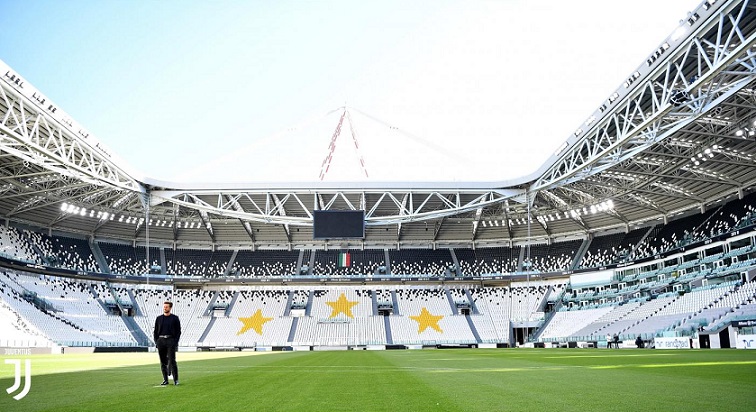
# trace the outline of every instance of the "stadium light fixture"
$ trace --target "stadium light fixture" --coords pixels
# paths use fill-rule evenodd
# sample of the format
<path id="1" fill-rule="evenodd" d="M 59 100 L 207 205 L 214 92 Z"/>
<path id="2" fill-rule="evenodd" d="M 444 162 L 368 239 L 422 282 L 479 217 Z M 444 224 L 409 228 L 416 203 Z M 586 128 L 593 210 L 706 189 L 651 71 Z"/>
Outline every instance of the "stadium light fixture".
<path id="1" fill-rule="evenodd" d="M 688 25 L 691 26 L 701 17 L 697 14 L 699 13 L 691 13 L 690 15 L 689 13 L 689 17 L 687 20 Z"/>
<path id="2" fill-rule="evenodd" d="M 709 10 L 710 7 L 715 4 L 717 0 L 708 0 L 703 3 L 703 6 L 705 10 Z"/>
<path id="3" fill-rule="evenodd" d="M 686 26 L 682 25 L 675 29 L 670 38 L 672 41 L 676 41 L 682 37 L 688 30 Z"/>

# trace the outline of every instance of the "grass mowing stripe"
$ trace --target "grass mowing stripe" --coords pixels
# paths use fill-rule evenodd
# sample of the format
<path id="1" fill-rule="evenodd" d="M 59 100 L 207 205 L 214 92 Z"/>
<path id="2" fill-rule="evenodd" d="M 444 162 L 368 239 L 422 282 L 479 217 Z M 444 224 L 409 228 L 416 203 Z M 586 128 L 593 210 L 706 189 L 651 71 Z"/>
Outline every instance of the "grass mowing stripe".
<path id="1" fill-rule="evenodd" d="M 349 410 L 432 410 L 436 411 L 545 410 L 585 411 L 601 409 L 633 411 L 642 408 L 673 410 L 756 410 L 756 351 L 718 350 L 696 351 L 655 351 L 575 349 L 507 349 L 471 350 L 367 351 L 299 352 L 267 354 L 245 353 L 223 358 L 220 354 L 178 354 L 182 386 L 156 387 L 161 379 L 156 354 L 132 354 L 32 356 L 34 376 L 31 393 L 18 402 L 0 390 L 0 411 L 96 411 L 295 410 L 326 411 Z M 12 385 L 12 366 L 1 364 L 0 389 Z M 81 370 L 57 373 L 56 368 Z"/>

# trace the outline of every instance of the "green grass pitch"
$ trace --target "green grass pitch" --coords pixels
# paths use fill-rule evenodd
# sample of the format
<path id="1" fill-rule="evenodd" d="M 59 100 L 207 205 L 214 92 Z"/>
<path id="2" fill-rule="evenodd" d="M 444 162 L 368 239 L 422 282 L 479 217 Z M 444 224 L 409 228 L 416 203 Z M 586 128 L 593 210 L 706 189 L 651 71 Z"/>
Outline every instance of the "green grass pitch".
<path id="1" fill-rule="evenodd" d="M 14 365 L 0 363 L 0 411 L 361 411 L 752 411 L 756 410 L 756 350 L 682 350 L 534 349 L 433 349 L 429 350 L 243 353 L 178 353 L 181 385 L 161 387 L 157 353 L 7 356 L 1 358 L 32 359 L 32 386 L 28 396 L 16 402 L 5 390 L 14 382 Z"/>

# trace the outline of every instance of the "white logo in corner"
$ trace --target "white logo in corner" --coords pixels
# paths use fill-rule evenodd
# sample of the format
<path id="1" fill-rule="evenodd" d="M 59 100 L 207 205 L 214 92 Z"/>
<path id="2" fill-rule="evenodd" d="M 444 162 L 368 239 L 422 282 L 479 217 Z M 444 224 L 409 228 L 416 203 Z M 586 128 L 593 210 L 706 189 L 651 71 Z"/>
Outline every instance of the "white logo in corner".
<path id="1" fill-rule="evenodd" d="M 21 359 L 6 359 L 5 364 L 15 364 L 15 380 L 13 385 L 5 390 L 9 395 L 21 387 Z M 25 397 L 29 392 L 31 388 L 31 359 L 25 359 L 25 379 L 24 386 L 21 392 L 12 397 L 18 401 L 19 400 Z"/>

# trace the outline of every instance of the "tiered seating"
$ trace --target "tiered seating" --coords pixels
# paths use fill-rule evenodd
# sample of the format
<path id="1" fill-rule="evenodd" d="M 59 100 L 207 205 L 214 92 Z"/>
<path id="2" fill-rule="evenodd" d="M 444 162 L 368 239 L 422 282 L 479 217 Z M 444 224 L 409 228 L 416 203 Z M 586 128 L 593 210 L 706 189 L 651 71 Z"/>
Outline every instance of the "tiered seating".
<path id="1" fill-rule="evenodd" d="M 202 345 L 237 346 L 260 346 L 285 345 L 291 328 L 292 318 L 283 316 L 286 310 L 286 304 L 288 300 L 288 292 L 281 290 L 262 290 L 240 291 L 228 317 L 216 317 L 212 328 L 203 340 Z M 242 318 L 251 318 L 259 311 L 260 318 L 270 318 L 269 320 L 261 324 L 261 334 L 253 329 L 243 330 L 244 323 Z M 223 301 L 229 301 L 230 295 L 223 298 Z"/>
<path id="2" fill-rule="evenodd" d="M 401 316 L 394 316 L 390 317 L 391 330 L 394 344 L 426 343 L 427 344 L 452 342 L 467 343 L 477 343 L 475 339 L 465 317 L 457 314 L 456 308 L 453 309 L 448 299 L 445 289 L 419 289 L 405 288 L 396 291 L 399 308 Z M 420 317 L 425 311 L 435 317 L 441 316 L 437 323 L 441 332 L 430 326 L 420 331 L 421 324 L 418 320 L 411 317 Z"/>
<path id="3" fill-rule="evenodd" d="M 541 339 L 546 340 L 551 338 L 571 336 L 583 328 L 606 315 L 613 310 L 612 305 L 600 308 L 588 309 L 576 311 L 557 311 L 544 329 L 540 336 Z"/>
<path id="4" fill-rule="evenodd" d="M 509 333 L 501 333 L 497 327 L 492 316 L 489 314 L 471 314 L 470 317 L 481 341 L 481 343 L 509 343 Z"/>
<path id="5" fill-rule="evenodd" d="M 464 306 L 470 306 L 470 302 L 467 296 L 465 289 L 449 288 L 448 293 L 452 298 L 457 307 Z"/>
<path id="6" fill-rule="evenodd" d="M 718 318 L 707 327 L 708 330 L 714 331 L 726 325 L 731 321 L 747 319 L 753 319 L 756 315 L 756 303 L 748 303 L 740 306 L 727 313 L 720 318 Z"/>
<path id="7" fill-rule="evenodd" d="M 206 274 L 209 264 L 212 259 L 213 251 L 202 249 L 189 249 L 177 248 L 170 253 L 166 250 L 166 258 L 167 270 L 169 274 L 177 275 L 198 276 L 202 276 Z"/>
<path id="8" fill-rule="evenodd" d="M 756 315 L 756 308 L 753 304 L 756 300 L 756 282 L 752 281 L 736 287 L 732 290 L 728 290 L 721 296 L 716 299 L 703 309 L 683 321 L 681 325 L 675 329 L 682 332 L 710 328 L 715 329 L 728 320 L 733 320 L 740 319 L 742 314 L 747 318 L 749 314 Z"/>
<path id="9" fill-rule="evenodd" d="M 295 251 L 271 250 L 260 250 L 256 251 L 240 250 L 237 255 L 231 270 L 231 274 L 242 277 L 269 276 L 278 276 L 298 274 L 298 268 L 295 269 L 299 253 Z M 307 259 L 303 264 L 307 264 Z"/>
<path id="10" fill-rule="evenodd" d="M 362 316 L 343 322 L 325 322 L 312 317 L 304 317 L 299 319 L 293 344 L 298 345 L 311 345 L 340 346 L 360 344 L 365 345 L 387 345 L 383 316 Z"/>
<path id="11" fill-rule="evenodd" d="M 595 237 L 587 250 L 580 263 L 579 267 L 584 268 L 592 268 L 604 266 L 618 262 L 624 257 L 628 257 L 634 247 L 648 229 L 646 228 L 640 228 L 627 233 L 621 233 Z"/>
<path id="12" fill-rule="evenodd" d="M 386 344 L 386 335 L 382 316 L 373 313 L 372 298 L 372 292 L 361 288 L 346 287 L 324 290 L 314 290 L 310 316 L 300 318 L 293 341 L 298 344 L 335 345 L 360 344 Z"/>
<path id="13" fill-rule="evenodd" d="M 648 236 L 638 247 L 632 256 L 637 259 L 668 251 L 695 242 L 707 239 L 702 233 L 696 232 L 695 228 L 699 227 L 713 215 L 714 211 L 706 211 L 705 213 L 697 214 L 681 219 L 670 222 L 662 227 L 660 231 L 654 237 Z"/>
<path id="14" fill-rule="evenodd" d="M 149 269 L 147 264 L 146 249 L 143 245 L 135 248 L 131 245 L 100 242 L 99 246 L 104 255 L 110 269 L 111 273 L 130 275 L 140 275 L 148 273 Z M 150 247 L 150 256 L 151 266 L 160 266 L 160 253 L 159 248 L 154 247 Z"/>
<path id="15" fill-rule="evenodd" d="M 150 266 L 161 266 L 160 252 L 160 248 L 152 246 L 149 249 L 149 256 Z M 138 245 L 134 248 L 135 262 L 147 262 L 147 247 L 140 245 Z"/>
<path id="16" fill-rule="evenodd" d="M 87 241 L 83 239 L 77 239 L 65 237 L 52 237 L 43 233 L 28 231 L 24 231 L 25 234 L 32 244 L 38 248 L 48 265 L 83 271 L 100 272 L 99 268 L 94 257 Z"/>
<path id="17" fill-rule="evenodd" d="M 339 288 L 324 290 L 315 290 L 310 314 L 313 318 L 320 319 L 334 319 L 330 317 L 335 311 L 333 307 L 327 303 L 339 302 L 340 299 L 349 302 L 349 312 L 355 317 L 360 317 L 373 316 L 372 299 L 371 294 L 367 291 L 360 289 L 356 289 L 352 287 L 346 288 Z M 338 312 L 334 318 L 339 319 L 348 319 L 347 313 L 342 312 Z M 344 298 L 340 298 L 343 293 Z"/>
<path id="18" fill-rule="evenodd" d="M 390 251 L 391 265 L 391 273 L 397 275 L 424 275 L 437 276 L 444 275 L 449 269 L 454 267 L 453 260 L 450 251 L 447 249 L 434 250 L 430 249 L 411 249 L 413 250 L 401 249 L 403 250 Z"/>
<path id="19" fill-rule="evenodd" d="M 4 284 L 2 299 L 10 306 L 11 311 L 22 317 L 24 322 L 28 324 L 28 331 L 38 331 L 46 338 L 58 344 L 78 346 L 85 345 L 100 346 L 107 345 L 106 341 L 59 316 L 55 312 L 51 311 L 44 313 L 23 297 L 23 289 L 34 284 L 36 278 L 25 275 L 8 274 L 0 278 L 0 283 Z M 40 287 L 36 290 L 45 290 Z"/>
<path id="20" fill-rule="evenodd" d="M 534 315 L 545 298 L 545 294 L 549 291 L 548 285 L 540 285 L 538 286 L 516 287 L 510 289 L 510 297 L 512 306 L 511 313 L 511 319 L 514 321 L 520 321 L 535 320 Z"/>
<path id="21" fill-rule="evenodd" d="M 293 290 L 292 293 L 292 301 L 291 303 L 292 307 L 297 307 L 304 308 L 307 303 L 310 292 L 309 290 Z"/>
<path id="22" fill-rule="evenodd" d="M 481 338 L 485 342 L 509 342 L 511 334 L 511 296 L 507 288 L 478 288 L 469 290 L 474 302 L 481 316 L 472 318 L 478 332 Z M 489 318 L 489 322 L 482 319 Z"/>
<path id="23" fill-rule="evenodd" d="M 3 273 L 0 276 L 0 304 L 0 346 L 11 347 L 39 347 L 52 346 L 53 342 L 46 338 L 42 332 L 36 327 L 25 320 L 10 304 L 6 303 L 7 300 L 14 299 L 17 294 L 14 289 L 5 284 L 2 278 L 7 278 L 7 274 Z"/>
<path id="24" fill-rule="evenodd" d="M 148 289 L 136 288 L 133 292 L 137 304 L 142 312 L 142 316 L 135 316 L 134 319 L 148 337 L 152 340 L 156 316 L 163 314 L 163 302 L 170 301 L 174 303 L 172 313 L 176 314 L 181 319 L 182 335 L 179 342 L 183 346 L 195 346 L 205 330 L 211 318 L 204 313 L 208 307 L 212 296 L 214 292 L 210 291 L 188 290 L 173 290 L 162 288 L 152 288 Z"/>
<path id="25" fill-rule="evenodd" d="M 583 340 L 600 340 L 607 333 L 603 330 L 616 323 L 621 321 L 630 313 L 641 305 L 640 301 L 626 303 L 622 305 L 614 306 L 608 305 L 612 309 L 603 315 L 574 332 L 569 336 L 578 337 Z M 628 325 L 634 321 L 624 323 Z M 565 335 L 554 337 L 565 337 Z M 577 313 L 582 312 L 578 310 Z"/>
<path id="26" fill-rule="evenodd" d="M 456 310 L 453 312 L 444 289 L 433 289 L 429 288 L 413 289 L 396 289 L 396 292 L 400 313 L 405 314 L 415 314 L 419 313 L 423 307 L 435 315 L 451 315 L 456 314 Z"/>
<path id="27" fill-rule="evenodd" d="M 41 258 L 32 245 L 16 228 L 0 225 L 0 254 L 19 260 L 39 264 L 43 263 Z"/>
<path id="28" fill-rule="evenodd" d="M 380 266 L 385 266 L 385 255 L 384 250 L 376 249 L 370 250 L 334 250 L 324 251 L 320 250 L 314 251 L 315 255 L 315 260 L 313 270 L 313 275 L 324 276 L 364 275 L 369 276 L 374 274 L 376 269 Z M 341 253 L 348 253 L 351 261 L 349 266 L 339 266 L 339 257 Z"/>
<path id="29" fill-rule="evenodd" d="M 503 273 L 511 273 L 516 271 L 520 252 L 520 247 L 516 246 L 512 248 L 498 247 L 491 248 L 465 249 L 466 248 L 455 249 L 455 253 L 461 270 L 463 275 L 473 275 Z"/>
<path id="30" fill-rule="evenodd" d="M 573 241 L 557 242 L 550 245 L 531 245 L 530 248 L 532 266 L 530 270 L 542 272 L 553 272 L 569 270 L 576 253 L 582 244 L 582 240 L 575 240 Z M 528 270 L 528 268 L 523 267 L 523 270 Z"/>
<path id="31" fill-rule="evenodd" d="M 97 300 L 130 302 L 129 290 L 134 290 L 134 303 L 143 313 L 135 319 L 147 336 L 151 337 L 154 320 L 161 312 L 163 300 L 174 300 L 174 313 L 181 317 L 184 330 L 181 345 L 214 344 L 241 346 L 294 344 L 386 344 L 385 319 L 373 312 L 373 295 L 380 305 L 392 303 L 392 290 L 397 294 L 397 304 L 388 319 L 393 344 L 472 343 L 476 341 L 466 317 L 458 313 L 458 304 L 471 304 L 470 319 L 483 342 L 510 342 L 511 322 L 539 320 L 548 295 L 560 296 L 550 283 L 539 282 L 507 288 L 483 288 L 467 290 L 463 287 L 447 289 L 422 286 L 399 286 L 373 291 L 364 287 L 276 288 L 236 291 L 220 290 L 177 290 L 139 285 L 120 285 L 111 289 L 104 284 L 25 275 L 7 278 L 0 286 L 2 300 L 18 302 L 0 308 L 26 322 L 25 337 L 45 335 L 57 342 L 85 342 L 99 345 L 136 343 L 120 317 L 107 314 Z M 728 319 L 733 308 L 748 310 L 756 297 L 751 283 L 736 288 L 734 283 L 726 283 L 724 288 L 701 288 L 683 295 L 668 294 L 652 299 L 598 306 L 598 298 L 604 296 L 613 301 L 629 294 L 627 289 L 617 290 L 616 283 L 599 294 L 592 290 L 579 298 L 590 301 L 591 306 L 558 312 L 540 334 L 542 339 L 577 338 L 600 340 L 606 334 L 620 334 L 625 338 L 674 330 L 685 332 Z M 735 279 L 740 275 L 720 276 L 754 267 L 756 260 L 749 257 L 755 249 L 747 238 L 734 240 L 736 248 L 714 245 L 703 254 L 670 259 L 656 266 L 646 265 L 647 271 L 622 280 L 646 294 L 672 290 L 672 282 L 682 284 L 707 277 L 712 283 Z M 454 264 L 450 250 L 419 249 L 392 251 L 392 273 L 414 275 L 443 274 Z M 240 273 L 245 269 L 250 276 L 269 276 L 295 272 L 298 251 L 239 251 L 233 268 Z M 220 251 L 180 249 L 169 261 L 180 260 L 190 274 L 218 276 L 224 272 L 233 251 Z M 353 266 L 347 269 L 334 267 L 338 251 L 304 253 L 315 253 L 315 274 L 327 271 L 329 276 L 374 270 L 385 255 L 383 250 L 357 251 L 351 251 Z M 573 261 L 581 240 L 530 247 L 535 269 L 542 271 L 564 270 L 563 264 Z M 496 257 L 511 250 L 507 248 L 461 249 L 455 252 L 462 267 L 488 272 L 496 265 L 506 265 Z M 701 230 L 741 224 L 751 205 L 739 205 L 740 214 L 727 214 L 724 207 L 699 226 Z M 43 254 L 67 247 L 55 245 L 56 239 L 33 233 L 22 234 L 14 239 L 4 229 L 5 237 L 0 240 L 17 245 L 29 236 L 34 238 L 32 249 L 42 250 Z M 589 249 L 604 257 L 621 255 L 616 247 L 606 248 L 623 241 L 619 236 L 596 238 Z M 23 299 L 25 291 L 34 292 L 58 310 L 47 315 Z M 265 320 L 261 334 L 251 329 L 241 333 L 245 317 L 262 316 Z M 421 331 L 417 319 L 424 310 L 438 320 L 439 331 L 431 327 Z M 293 307 L 302 308 L 312 299 L 307 315 L 298 319 L 296 329 L 287 304 L 290 294 Z M 327 303 L 339 301 L 342 293 L 350 305 L 351 317 L 343 311 L 331 319 L 333 308 Z M 40 314 L 61 325 L 62 335 L 35 325 Z M 208 311 L 211 301 L 220 307 L 233 304 L 227 316 Z M 703 264 L 720 263 L 726 263 L 706 270 L 704 275 L 695 274 Z M 20 331 L 19 321 L 1 327 Z M 132 261 L 145 260 L 131 247 Z M 151 259 L 158 261 L 160 250 L 150 251 Z M 628 237 L 642 236 L 648 229 L 642 229 Z M 109 245 L 122 252 L 128 245 Z M 667 228 L 660 228 L 654 238 L 660 238 Z M 64 263 L 76 265 L 76 258 Z M 574 297 L 564 300 L 572 305 Z M 738 262 L 728 260 L 737 255 Z"/>
<path id="32" fill-rule="evenodd" d="M 26 276 L 18 276 L 18 283 L 27 290 L 34 293 L 39 297 L 52 304 L 55 308 L 55 316 L 69 323 L 74 326 L 95 336 L 106 342 L 127 345 L 137 344 L 135 340 L 120 317 L 108 314 L 98 302 L 89 289 L 88 283 L 77 282 L 55 277 L 42 276 L 38 277 Z"/>
<path id="33" fill-rule="evenodd" d="M 712 303 L 711 302 L 711 307 L 716 308 L 737 308 L 743 305 L 756 300 L 756 281 L 752 281 L 746 283 L 734 290 L 728 291 L 721 296 Z"/>
<path id="34" fill-rule="evenodd" d="M 228 264 L 233 253 L 233 251 L 229 250 L 217 250 L 212 253 L 212 256 L 207 268 L 206 274 L 205 275 L 209 277 L 220 277 L 225 275 Z"/>
<path id="35" fill-rule="evenodd" d="M 408 316 L 393 316 L 389 318 L 391 327 L 392 338 L 394 344 L 428 344 L 432 345 L 437 344 L 454 343 L 473 344 L 477 342 L 464 316 L 454 315 L 445 315 L 437 323 L 441 331 L 428 327 L 421 331 L 419 323 L 412 319 Z M 412 316 L 419 316 L 420 310 L 412 313 Z"/>
<path id="36" fill-rule="evenodd" d="M 376 297 L 376 301 L 378 305 L 385 304 L 393 304 L 392 299 L 391 292 L 392 291 L 383 289 L 384 290 L 377 290 L 373 291 Z"/>
<path id="37" fill-rule="evenodd" d="M 717 211 L 701 226 L 696 228 L 694 232 L 694 237 L 698 238 L 713 237 L 723 233 L 726 233 L 737 227 L 744 227 L 752 224 L 755 216 L 756 208 L 752 205 L 756 204 L 756 192 L 746 196 L 742 199 L 729 202 L 724 205 Z"/>
<path id="38" fill-rule="evenodd" d="M 681 296 L 674 293 L 667 294 L 648 301 L 635 300 L 612 311 L 606 311 L 607 316 L 585 323 L 583 327 L 573 332 L 559 329 L 560 321 L 569 318 L 565 323 L 572 324 L 579 323 L 590 317 L 596 309 L 587 309 L 557 313 L 546 328 L 540 337 L 546 340 L 550 338 L 576 336 L 586 340 L 591 339 L 600 340 L 600 336 L 605 333 L 611 335 L 618 334 L 624 339 L 631 339 L 638 335 L 648 338 L 660 331 L 675 328 L 684 323 L 694 325 L 704 322 L 707 324 L 717 317 L 723 314 L 721 310 L 712 310 L 714 304 L 732 293 L 731 288 L 706 288 L 687 293 Z M 554 334 L 553 330 L 559 331 Z M 556 326 L 551 325 L 556 322 Z"/>

